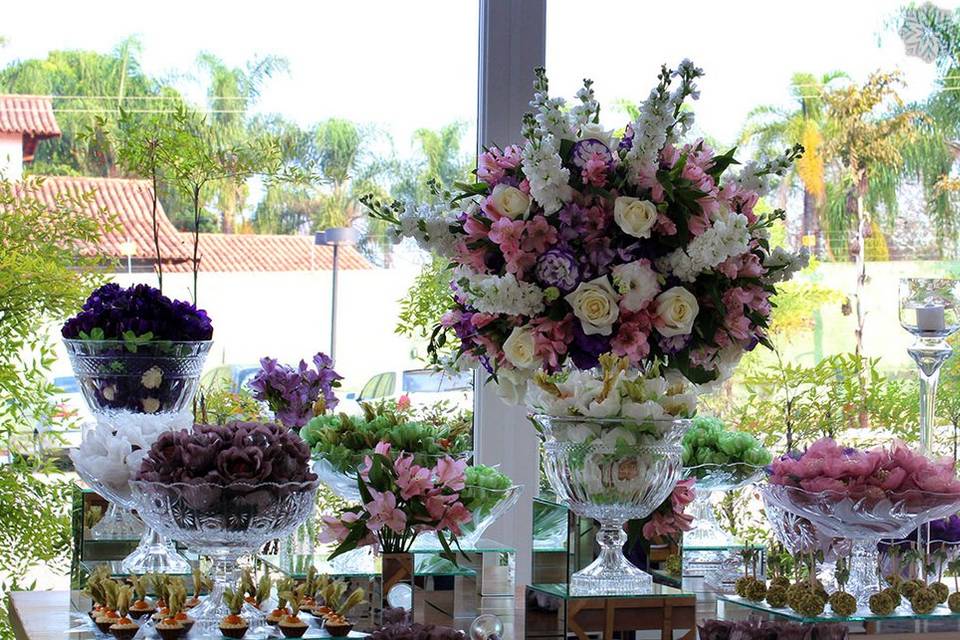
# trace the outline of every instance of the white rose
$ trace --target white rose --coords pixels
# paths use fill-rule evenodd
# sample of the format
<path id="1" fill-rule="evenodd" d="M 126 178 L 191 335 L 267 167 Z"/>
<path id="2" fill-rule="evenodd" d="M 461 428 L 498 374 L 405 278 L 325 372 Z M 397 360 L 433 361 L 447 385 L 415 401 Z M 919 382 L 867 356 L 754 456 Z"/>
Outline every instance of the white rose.
<path id="1" fill-rule="evenodd" d="M 518 188 L 504 184 L 499 184 L 495 186 L 491 195 L 491 199 L 494 206 L 499 213 L 511 219 L 515 219 L 524 216 L 529 211 L 530 203 L 530 197 Z"/>
<path id="2" fill-rule="evenodd" d="M 155 398 L 148 397 L 142 399 L 141 403 L 144 412 L 149 414 L 156 413 L 160 408 L 160 401 Z"/>
<path id="3" fill-rule="evenodd" d="M 539 367 L 541 363 L 540 359 L 536 356 L 534 334 L 528 325 L 521 327 L 515 327 L 503 345 L 504 356 L 510 364 L 519 369 L 533 369 Z"/>
<path id="4" fill-rule="evenodd" d="M 655 326 L 662 335 L 668 337 L 691 334 L 693 323 L 699 312 L 699 306 L 695 297 L 685 288 L 681 286 L 675 286 L 656 297 L 656 315 L 658 319 Z"/>
<path id="5" fill-rule="evenodd" d="M 153 366 L 143 373 L 141 377 L 141 384 L 148 389 L 154 389 L 159 387 L 163 379 L 163 371 L 157 366 Z"/>
<path id="6" fill-rule="evenodd" d="M 598 123 L 588 123 L 581 126 L 580 131 L 579 140 L 585 140 L 590 139 L 597 140 L 609 148 L 612 148 L 612 131 L 606 130 Z"/>
<path id="7" fill-rule="evenodd" d="M 581 283 L 576 290 L 564 297 L 572 308 L 575 315 L 581 322 L 582 329 L 586 335 L 610 335 L 612 331 L 612 325 L 617 320 L 619 313 L 617 296 L 606 275 L 587 282 Z"/>
<path id="8" fill-rule="evenodd" d="M 613 270 L 613 283 L 617 290 L 624 296 L 620 304 L 626 309 L 632 311 L 638 311 L 657 295 L 660 289 L 657 274 L 649 265 L 648 261 L 635 261 L 630 263 L 615 266 Z"/>
<path id="9" fill-rule="evenodd" d="M 652 202 L 633 197 L 621 196 L 615 199 L 614 208 L 614 220 L 624 233 L 639 238 L 649 238 L 653 227 L 657 220 L 657 208 Z"/>

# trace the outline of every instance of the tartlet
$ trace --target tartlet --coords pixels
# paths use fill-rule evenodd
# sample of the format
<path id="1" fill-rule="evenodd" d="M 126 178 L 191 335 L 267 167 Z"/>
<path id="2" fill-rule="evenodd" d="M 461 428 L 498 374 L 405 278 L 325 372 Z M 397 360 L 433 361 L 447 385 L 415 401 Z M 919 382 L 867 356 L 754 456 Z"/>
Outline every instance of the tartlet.
<path id="1" fill-rule="evenodd" d="M 350 632 L 354 625 L 345 618 L 336 614 L 332 614 L 327 616 L 324 628 L 332 637 L 346 637 Z"/>
<path id="2" fill-rule="evenodd" d="M 116 612 L 105 609 L 100 612 L 100 614 L 95 618 L 94 622 L 98 629 L 104 634 L 108 634 L 110 627 L 119 620 L 119 616 Z"/>
<path id="3" fill-rule="evenodd" d="M 278 624 L 284 616 L 290 615 L 290 610 L 286 607 L 282 609 L 275 609 L 268 614 L 265 619 L 269 624 L 274 625 Z"/>
<path id="4" fill-rule="evenodd" d="M 131 640 L 136 634 L 139 629 L 139 627 L 136 622 L 127 617 L 122 617 L 117 619 L 117 621 L 109 627 L 109 631 L 116 640 Z"/>
<path id="5" fill-rule="evenodd" d="M 287 615 L 282 618 L 277 625 L 283 635 L 288 638 L 299 638 L 303 636 L 308 629 L 309 625 L 298 617 L 293 615 Z"/>
<path id="6" fill-rule="evenodd" d="M 143 600 L 138 600 L 129 607 L 128 615 L 135 620 L 145 616 L 153 615 L 158 610 L 149 601 Z"/>
<path id="7" fill-rule="evenodd" d="M 220 632 L 226 637 L 233 638 L 238 640 L 244 636 L 248 628 L 248 624 L 243 618 L 238 615 L 231 614 L 222 619 L 219 625 Z"/>
<path id="8" fill-rule="evenodd" d="M 185 626 L 179 621 L 173 618 L 167 618 L 155 624 L 155 629 L 163 640 L 176 640 L 186 634 Z"/>

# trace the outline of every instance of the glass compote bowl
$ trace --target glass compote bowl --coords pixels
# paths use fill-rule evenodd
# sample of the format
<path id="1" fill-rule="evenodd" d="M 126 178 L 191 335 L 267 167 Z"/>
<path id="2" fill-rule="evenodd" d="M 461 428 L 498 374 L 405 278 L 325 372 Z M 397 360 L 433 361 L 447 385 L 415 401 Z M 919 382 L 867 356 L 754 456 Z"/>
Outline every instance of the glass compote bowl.
<path id="1" fill-rule="evenodd" d="M 691 425 L 690 420 L 636 420 L 613 418 L 554 417 L 545 415 L 533 415 L 542 442 L 544 466 L 548 480 L 555 493 L 577 515 L 598 520 L 601 526 L 597 538 L 600 548 L 599 557 L 590 565 L 572 575 L 570 581 L 571 594 L 588 595 L 622 595 L 648 592 L 652 587 L 652 577 L 629 562 L 621 550 L 626 538 L 623 528 L 627 520 L 645 518 L 668 497 L 682 474 L 682 437 Z"/>
<path id="2" fill-rule="evenodd" d="M 797 487 L 783 485 L 767 484 L 760 488 L 766 500 L 785 511 L 809 520 L 820 534 L 833 537 L 851 539 L 853 544 L 850 559 L 850 575 L 846 590 L 856 597 L 860 607 L 866 607 L 869 596 L 877 591 L 878 545 L 881 539 L 902 538 L 923 523 L 946 516 L 960 509 L 960 495 L 911 490 L 900 492 L 879 492 L 875 494 L 854 495 L 840 491 L 811 492 Z"/>
<path id="3" fill-rule="evenodd" d="M 705 464 L 684 468 L 684 475 L 688 478 L 695 478 L 696 497 L 691 507 L 691 513 L 694 518 L 694 529 L 684 534 L 684 544 L 695 547 L 731 546 L 735 542 L 732 536 L 722 529 L 716 518 L 712 503 L 713 494 L 735 490 L 754 483 L 764 474 L 764 467 L 741 462 L 725 464 Z"/>
<path id="4" fill-rule="evenodd" d="M 235 585 L 238 577 L 237 561 L 240 556 L 252 554 L 268 541 L 288 535 L 309 517 L 313 510 L 318 481 L 256 484 L 238 483 L 223 485 L 207 483 L 171 483 L 131 481 L 133 497 L 141 517 L 151 526 L 213 560 L 212 575 L 215 583 L 209 596 L 191 612 L 201 633 L 218 634 L 219 621 L 229 612 L 223 600 L 224 589 Z M 243 611 L 252 630 L 263 624 L 263 613 L 251 606 Z"/>
<path id="5" fill-rule="evenodd" d="M 481 538 L 486 529 L 490 526 L 515 505 L 523 491 L 523 485 L 515 485 L 502 489 L 496 489 L 467 485 L 461 494 L 469 491 L 482 497 L 483 506 L 472 511 L 471 521 L 461 526 L 462 535 L 458 536 L 458 542 L 462 548 L 473 548 Z M 442 548 L 434 532 L 425 532 L 417 537 L 413 549 L 433 549 Z"/>

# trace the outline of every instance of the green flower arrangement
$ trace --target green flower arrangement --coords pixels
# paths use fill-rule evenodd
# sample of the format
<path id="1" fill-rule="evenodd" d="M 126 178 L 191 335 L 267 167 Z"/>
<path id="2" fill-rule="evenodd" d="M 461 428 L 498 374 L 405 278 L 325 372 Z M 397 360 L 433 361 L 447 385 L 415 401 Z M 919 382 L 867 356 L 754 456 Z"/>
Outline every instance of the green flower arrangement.
<path id="1" fill-rule="evenodd" d="M 709 416 L 698 416 L 693 419 L 692 426 L 685 435 L 683 441 L 683 465 L 689 467 L 710 464 L 736 464 L 741 463 L 753 466 L 765 466 L 771 462 L 772 456 L 751 433 L 727 430 L 723 422 L 718 418 Z"/>

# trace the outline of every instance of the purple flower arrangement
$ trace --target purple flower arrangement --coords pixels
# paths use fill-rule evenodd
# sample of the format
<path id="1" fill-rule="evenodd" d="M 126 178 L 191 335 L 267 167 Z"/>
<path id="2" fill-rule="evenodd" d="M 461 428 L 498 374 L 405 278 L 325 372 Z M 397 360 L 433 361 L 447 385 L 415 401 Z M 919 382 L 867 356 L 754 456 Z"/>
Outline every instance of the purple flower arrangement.
<path id="1" fill-rule="evenodd" d="M 227 425 L 194 425 L 193 429 L 163 433 L 151 447 L 141 466 L 137 479 L 148 482 L 173 483 L 255 486 L 264 483 L 314 482 L 317 476 L 310 471 L 310 451 L 306 443 L 295 433 L 272 424 L 235 422 Z"/>
<path id="2" fill-rule="evenodd" d="M 299 429 L 305 425 L 312 417 L 334 409 L 339 402 L 333 390 L 340 385 L 341 376 L 333 368 L 333 363 L 330 357 L 322 353 L 318 353 L 312 357 L 313 369 L 302 359 L 297 367 L 279 363 L 276 359 L 265 357 L 260 360 L 261 369 L 249 383 L 249 387 L 256 399 L 266 402 L 279 421 L 289 428 Z"/>
<path id="3" fill-rule="evenodd" d="M 207 313 L 188 302 L 173 300 L 165 296 L 157 289 L 145 284 L 123 288 L 114 282 L 93 291 L 78 314 L 67 321 L 62 328 L 62 337 L 69 339 L 128 340 L 131 336 L 141 340 L 146 339 L 174 341 L 204 341 L 212 339 L 213 327 Z"/>
<path id="4" fill-rule="evenodd" d="M 84 396 L 95 414 L 121 411 L 147 414 L 180 412 L 189 405 L 196 390 L 213 331 L 209 316 L 191 303 L 169 299 L 157 289 L 143 284 L 124 288 L 112 282 L 93 291 L 78 314 L 68 320 L 63 326 L 61 332 Z"/>

